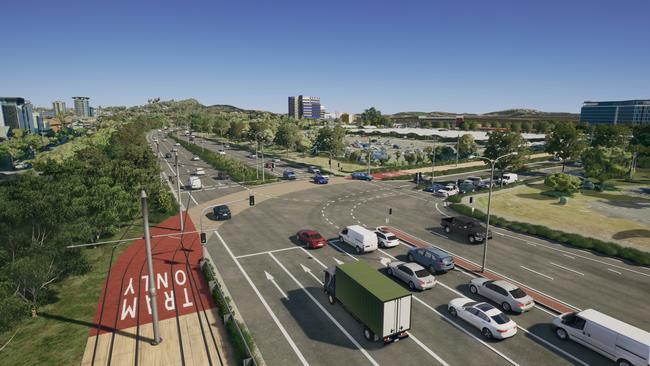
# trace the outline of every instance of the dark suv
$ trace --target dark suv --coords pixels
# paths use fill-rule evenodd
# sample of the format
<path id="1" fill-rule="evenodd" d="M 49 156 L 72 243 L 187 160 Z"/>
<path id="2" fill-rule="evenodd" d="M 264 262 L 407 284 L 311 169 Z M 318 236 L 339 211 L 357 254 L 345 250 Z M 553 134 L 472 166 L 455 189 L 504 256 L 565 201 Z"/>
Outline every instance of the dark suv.
<path id="1" fill-rule="evenodd" d="M 228 206 L 226 205 L 218 205 L 220 206 L 215 206 L 213 209 L 213 214 L 215 219 L 220 220 L 226 220 L 231 218 L 231 212 Z"/>

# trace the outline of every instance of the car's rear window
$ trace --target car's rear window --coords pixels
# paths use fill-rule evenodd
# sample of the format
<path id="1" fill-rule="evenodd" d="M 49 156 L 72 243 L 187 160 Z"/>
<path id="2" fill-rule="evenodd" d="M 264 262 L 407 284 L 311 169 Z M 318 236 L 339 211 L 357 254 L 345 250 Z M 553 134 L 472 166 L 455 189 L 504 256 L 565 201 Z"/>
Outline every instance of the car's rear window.
<path id="1" fill-rule="evenodd" d="M 427 270 L 423 269 L 421 270 L 415 271 L 416 276 L 419 278 L 421 278 L 429 276 L 430 274 Z"/>
<path id="2" fill-rule="evenodd" d="M 498 324 L 504 324 L 509 322 L 511 320 L 505 314 L 501 313 L 490 317 Z"/>
<path id="3" fill-rule="evenodd" d="M 391 240 L 397 240 L 397 237 L 393 235 L 391 235 L 386 237 L 388 238 L 386 239 Z"/>
<path id="4" fill-rule="evenodd" d="M 517 299 L 522 298 L 526 296 L 526 293 L 522 290 L 520 288 L 516 288 L 516 289 L 510 291 L 510 293 L 513 297 Z"/>
<path id="5" fill-rule="evenodd" d="M 323 237 L 319 234 L 310 234 L 309 237 L 311 239 L 319 239 Z"/>

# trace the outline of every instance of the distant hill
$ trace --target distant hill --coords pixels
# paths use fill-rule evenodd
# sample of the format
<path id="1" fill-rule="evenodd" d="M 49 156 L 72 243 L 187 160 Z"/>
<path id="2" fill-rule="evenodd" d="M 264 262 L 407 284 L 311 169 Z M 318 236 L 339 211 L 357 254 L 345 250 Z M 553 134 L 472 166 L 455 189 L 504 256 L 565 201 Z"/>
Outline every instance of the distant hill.
<path id="1" fill-rule="evenodd" d="M 207 106 L 206 108 L 211 110 L 215 110 L 229 112 L 242 112 L 246 111 L 246 110 L 230 105 L 222 105 L 219 104 L 215 105 Z"/>
<path id="2" fill-rule="evenodd" d="M 545 112 L 532 109 L 507 109 L 509 110 L 498 111 L 481 114 L 442 112 L 438 111 L 434 112 L 419 112 L 415 111 L 405 112 L 400 112 L 390 115 L 394 118 L 404 118 L 424 116 L 429 117 L 453 117 L 457 115 L 462 115 L 467 117 L 486 118 L 494 117 L 503 118 L 523 119 L 527 118 L 534 119 L 550 119 L 554 118 L 565 119 L 578 119 L 579 115 L 565 112 Z"/>

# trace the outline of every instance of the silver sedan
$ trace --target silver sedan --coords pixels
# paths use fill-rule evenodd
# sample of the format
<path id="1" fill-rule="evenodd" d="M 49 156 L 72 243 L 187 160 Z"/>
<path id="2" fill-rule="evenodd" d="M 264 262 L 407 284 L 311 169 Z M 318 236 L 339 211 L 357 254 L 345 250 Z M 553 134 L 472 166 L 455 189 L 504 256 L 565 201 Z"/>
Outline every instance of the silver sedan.
<path id="1" fill-rule="evenodd" d="M 494 281 L 483 278 L 475 278 L 470 281 L 469 288 L 471 293 L 481 295 L 493 301 L 501 306 L 505 312 L 513 312 L 522 313 L 533 308 L 534 304 L 534 299 L 520 288 L 506 281 L 500 280 Z"/>
<path id="2" fill-rule="evenodd" d="M 418 264 L 416 263 L 407 263 L 399 261 L 394 261 L 388 264 L 388 274 L 394 276 L 408 284 L 408 285 L 411 290 L 425 290 L 434 287 L 436 283 L 435 277 L 427 270 Z"/>

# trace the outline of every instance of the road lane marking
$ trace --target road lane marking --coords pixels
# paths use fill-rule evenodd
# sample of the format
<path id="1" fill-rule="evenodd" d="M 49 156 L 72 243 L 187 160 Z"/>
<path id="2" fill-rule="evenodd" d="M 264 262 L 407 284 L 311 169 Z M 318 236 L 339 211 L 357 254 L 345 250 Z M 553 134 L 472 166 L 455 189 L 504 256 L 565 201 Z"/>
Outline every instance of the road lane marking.
<path id="1" fill-rule="evenodd" d="M 520 267 L 531 272 L 539 275 L 543 277 L 547 278 L 551 280 L 553 280 L 553 278 L 551 277 L 536 271 L 520 265 Z"/>
<path id="2" fill-rule="evenodd" d="M 327 266 L 312 254 L 303 247 L 301 247 L 302 251 L 306 253 L 309 257 L 315 260 L 321 267 L 326 268 L 327 268 Z"/>
<path id="3" fill-rule="evenodd" d="M 332 257 L 335 262 L 337 265 L 341 265 L 345 263 L 335 257 Z"/>
<path id="4" fill-rule="evenodd" d="M 302 270 L 307 273 L 313 278 L 322 286 L 325 284 L 315 275 L 313 273 L 310 268 L 309 268 L 302 264 L 300 264 Z"/>
<path id="5" fill-rule="evenodd" d="M 451 216 L 441 211 L 438 206 L 438 203 L 435 203 L 435 207 L 438 212 L 444 216 L 449 217 Z"/>
<path id="6" fill-rule="evenodd" d="M 611 264 L 597 259 L 591 258 L 581 255 L 576 254 L 571 252 L 567 252 L 561 249 L 555 248 L 549 245 L 537 242 L 538 245 L 548 249 L 563 253 L 567 253 L 584 259 L 603 264 L 627 271 L 645 276 L 650 277 L 650 274 L 645 273 L 631 269 Z M 500 235 L 505 236 L 519 240 L 526 240 L 515 236 L 506 234 L 498 233 Z M 593 253 L 587 252 L 585 252 L 591 254 Z"/>
<path id="7" fill-rule="evenodd" d="M 379 364 L 372 357 L 347 331 L 312 295 L 293 275 L 271 252 L 269 255 L 284 271 L 302 290 L 314 303 L 337 327 L 363 354 L 370 362 L 372 365 L 379 366 Z"/>
<path id="8" fill-rule="evenodd" d="M 431 233 L 440 237 L 442 237 L 448 239 L 448 237 L 444 235 L 438 233 L 434 231 L 430 231 Z"/>
<path id="9" fill-rule="evenodd" d="M 571 259 L 575 259 L 576 258 L 567 254 L 563 254 L 563 256 L 564 256 Z"/>
<path id="10" fill-rule="evenodd" d="M 575 273 L 579 275 L 584 276 L 584 273 L 582 273 L 578 271 L 571 269 L 555 263 L 551 262 L 550 263 L 550 264 L 559 268 L 561 268 L 568 271 Z"/>
<path id="11" fill-rule="evenodd" d="M 451 366 L 446 362 L 439 356 L 424 344 L 410 332 L 407 331 L 407 333 L 412 340 L 417 344 L 426 352 L 439 362 L 441 364 L 444 366 Z"/>
<path id="12" fill-rule="evenodd" d="M 622 274 L 621 272 L 614 270 L 610 268 L 608 268 L 608 271 L 612 271 L 610 272 L 616 273 L 620 275 Z"/>
<path id="13" fill-rule="evenodd" d="M 347 252 L 343 250 L 332 242 L 330 242 L 330 245 L 340 252 L 347 255 L 348 256 L 352 258 L 356 261 L 358 261 L 358 259 Z"/>
<path id="14" fill-rule="evenodd" d="M 287 294 L 282 290 L 275 280 L 273 276 L 266 271 L 264 271 L 266 277 L 277 289 L 283 297 L 287 300 L 289 300 L 289 298 Z"/>
<path id="15" fill-rule="evenodd" d="M 249 257 L 266 254 L 276 252 L 285 251 L 294 249 L 303 248 L 300 246 L 291 246 L 293 247 L 289 247 L 278 249 L 272 250 L 259 252 L 248 254 L 236 256 L 234 257 L 238 259 Z"/>
<path id="16" fill-rule="evenodd" d="M 218 238 L 233 260 L 241 272 L 244 277 L 253 289 L 255 293 L 269 314 L 272 318 L 291 347 L 303 365 L 308 365 L 307 361 L 292 339 L 289 334 L 274 313 L 253 282 L 243 268 L 239 262 L 218 232 L 215 229 L 214 233 Z M 273 255 L 270 252 L 269 255 Z"/>

